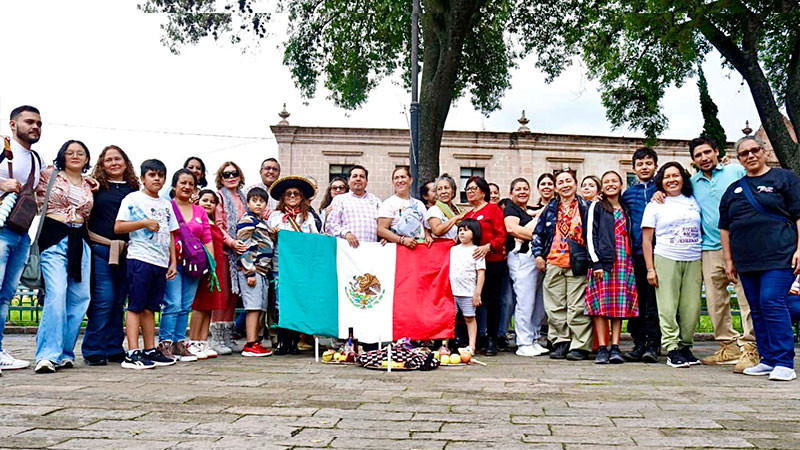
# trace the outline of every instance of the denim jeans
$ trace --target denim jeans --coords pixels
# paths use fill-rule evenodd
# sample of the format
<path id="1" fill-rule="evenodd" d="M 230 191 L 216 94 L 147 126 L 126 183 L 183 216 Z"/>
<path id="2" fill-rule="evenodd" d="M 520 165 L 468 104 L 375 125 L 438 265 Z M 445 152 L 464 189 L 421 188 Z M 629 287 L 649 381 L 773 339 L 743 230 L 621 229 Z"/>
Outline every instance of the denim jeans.
<path id="1" fill-rule="evenodd" d="M 179 271 L 175 278 L 167 281 L 161 314 L 159 337 L 160 341 L 171 341 L 175 342 L 185 339 L 189 316 L 199 282 L 199 278 L 194 278 L 186 276 Z"/>
<path id="2" fill-rule="evenodd" d="M 788 292 L 794 279 L 791 268 L 740 273 L 740 279 L 750 306 L 755 333 L 756 343 L 763 363 L 773 366 L 782 366 L 794 369 L 794 339 L 788 303 Z"/>
<path id="3" fill-rule="evenodd" d="M 2 350 L 2 343 L 10 302 L 16 292 L 23 269 L 28 257 L 30 245 L 30 239 L 27 233 L 23 234 L 14 231 L 4 227 L 0 229 L 0 350 Z"/>
<path id="4" fill-rule="evenodd" d="M 105 358 L 111 355 L 123 354 L 125 351 L 122 345 L 125 337 L 123 329 L 124 306 L 126 301 L 128 289 L 126 263 L 128 259 L 121 257 L 118 265 L 108 265 L 109 246 L 92 243 L 92 295 L 87 314 L 88 320 L 82 344 L 82 354 L 84 358 L 89 357 Z"/>
<path id="5" fill-rule="evenodd" d="M 511 319 L 515 312 L 516 295 L 512 284 L 512 280 L 507 272 L 506 272 L 501 291 L 501 308 L 500 313 L 501 317 L 498 332 L 498 338 L 505 338 L 507 334 Z"/>
<path id="6" fill-rule="evenodd" d="M 545 311 L 543 302 L 541 286 L 545 274 L 539 271 L 531 254 L 522 254 L 513 252 L 508 255 L 508 265 L 514 291 L 516 295 L 516 305 L 514 310 L 516 341 L 517 345 L 532 345 L 540 336 L 541 323 L 545 316 Z"/>
<path id="7" fill-rule="evenodd" d="M 47 360 L 57 364 L 65 360 L 75 360 L 74 348 L 80 331 L 81 325 L 89 304 L 91 295 L 91 255 L 89 246 L 83 241 L 83 254 L 81 264 L 81 281 L 77 282 L 67 274 L 67 256 L 68 238 L 65 237 L 61 242 L 48 248 L 41 253 L 41 268 L 46 289 L 46 296 L 36 339 L 36 361 Z"/>

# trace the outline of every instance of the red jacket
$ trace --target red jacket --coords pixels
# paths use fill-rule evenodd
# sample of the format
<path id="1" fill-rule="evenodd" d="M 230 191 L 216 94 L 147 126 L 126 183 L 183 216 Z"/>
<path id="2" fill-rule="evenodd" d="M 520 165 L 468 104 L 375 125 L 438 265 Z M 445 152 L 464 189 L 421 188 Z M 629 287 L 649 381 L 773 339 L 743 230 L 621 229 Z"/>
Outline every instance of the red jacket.
<path id="1" fill-rule="evenodd" d="M 505 259 L 504 249 L 507 236 L 504 220 L 504 215 L 501 209 L 495 204 L 488 203 L 483 207 L 478 210 L 472 210 L 463 217 L 478 220 L 481 227 L 481 245 L 490 244 L 491 250 L 486 256 L 486 261 L 491 262 L 497 262 Z"/>

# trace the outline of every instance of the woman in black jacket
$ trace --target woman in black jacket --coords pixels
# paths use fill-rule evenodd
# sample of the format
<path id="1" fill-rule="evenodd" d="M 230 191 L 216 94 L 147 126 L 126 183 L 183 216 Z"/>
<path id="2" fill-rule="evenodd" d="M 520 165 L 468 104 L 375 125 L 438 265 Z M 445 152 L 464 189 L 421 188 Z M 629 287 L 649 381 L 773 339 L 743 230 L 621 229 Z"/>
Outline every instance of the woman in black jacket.
<path id="1" fill-rule="evenodd" d="M 638 317 L 638 302 L 630 240 L 632 235 L 632 222 L 629 218 L 630 214 L 620 202 L 622 187 L 622 178 L 616 171 L 608 171 L 601 177 L 601 191 L 604 197 L 601 201 L 592 203 L 588 213 L 587 236 L 587 247 L 592 263 L 592 271 L 588 276 L 588 284 L 586 292 L 586 314 L 593 317 L 599 345 L 595 362 L 601 364 L 624 362 L 619 347 L 620 334 L 623 318 Z M 609 352 L 607 338 L 608 319 L 611 319 L 611 347 Z"/>

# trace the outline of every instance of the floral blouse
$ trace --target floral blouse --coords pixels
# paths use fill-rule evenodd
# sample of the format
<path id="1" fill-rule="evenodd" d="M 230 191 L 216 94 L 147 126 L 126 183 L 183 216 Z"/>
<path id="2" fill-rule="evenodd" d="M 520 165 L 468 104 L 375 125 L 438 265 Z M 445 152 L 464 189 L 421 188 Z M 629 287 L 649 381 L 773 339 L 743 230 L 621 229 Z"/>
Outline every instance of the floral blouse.
<path id="1" fill-rule="evenodd" d="M 57 214 L 66 216 L 66 222 L 71 223 L 75 222 L 80 218 L 87 222 L 93 206 L 93 194 L 90 186 L 85 177 L 82 177 L 82 183 L 80 187 L 78 203 L 74 204 L 69 200 L 70 188 L 70 182 L 62 170 L 58 175 L 53 184 L 47 207 L 47 214 Z M 36 196 L 38 205 L 40 209 L 42 208 L 50 179 L 55 169 L 51 164 L 40 171 L 40 181 L 36 189 Z"/>

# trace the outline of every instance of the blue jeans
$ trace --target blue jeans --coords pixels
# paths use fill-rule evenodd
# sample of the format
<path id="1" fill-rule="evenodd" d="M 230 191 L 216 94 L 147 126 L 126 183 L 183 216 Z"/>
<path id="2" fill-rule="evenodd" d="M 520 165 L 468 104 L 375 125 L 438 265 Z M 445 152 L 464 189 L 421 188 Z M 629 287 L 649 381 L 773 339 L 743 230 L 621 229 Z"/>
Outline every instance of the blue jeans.
<path id="1" fill-rule="evenodd" d="M 41 267 L 46 290 L 44 305 L 36 339 L 36 361 L 47 360 L 58 364 L 65 360 L 75 360 L 74 348 L 80 331 L 81 325 L 89 304 L 91 295 L 91 256 L 89 246 L 83 241 L 83 254 L 81 264 L 81 281 L 77 282 L 67 275 L 67 238 L 41 252 Z"/>
<path id="2" fill-rule="evenodd" d="M 23 269 L 27 260 L 30 246 L 30 239 L 27 233 L 21 234 L 4 227 L 0 229 L 0 350 L 2 350 L 2 343 L 10 302 L 16 292 Z"/>
<path id="3" fill-rule="evenodd" d="M 87 314 L 88 320 L 82 344 L 82 354 L 84 358 L 88 357 L 105 358 L 111 355 L 123 354 L 125 351 L 122 345 L 125 337 L 123 330 L 124 307 L 128 291 L 126 258 L 121 257 L 118 265 L 108 265 L 109 246 L 92 243 L 92 295 Z"/>
<path id="4" fill-rule="evenodd" d="M 166 282 L 166 287 L 161 314 L 159 337 L 160 341 L 171 341 L 175 342 L 185 339 L 191 307 L 196 293 L 199 282 L 199 278 L 194 278 L 186 276 L 179 271 L 175 278 Z"/>
<path id="5" fill-rule="evenodd" d="M 794 279 L 791 268 L 742 273 L 739 274 L 751 311 L 757 347 L 762 358 L 762 362 L 771 366 L 782 366 L 794 369 L 794 338 L 788 303 L 788 292 Z"/>
<path id="6" fill-rule="evenodd" d="M 498 333 L 498 338 L 505 338 L 510 324 L 511 319 L 515 312 L 516 296 L 515 290 L 512 286 L 512 281 L 510 276 L 507 271 L 501 290 L 501 296 L 500 315 L 501 315 Z"/>

